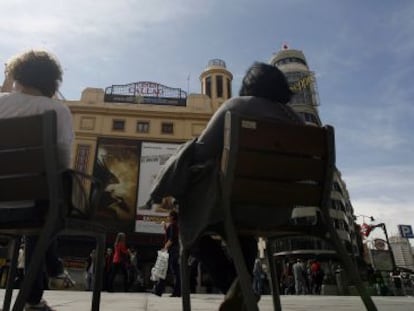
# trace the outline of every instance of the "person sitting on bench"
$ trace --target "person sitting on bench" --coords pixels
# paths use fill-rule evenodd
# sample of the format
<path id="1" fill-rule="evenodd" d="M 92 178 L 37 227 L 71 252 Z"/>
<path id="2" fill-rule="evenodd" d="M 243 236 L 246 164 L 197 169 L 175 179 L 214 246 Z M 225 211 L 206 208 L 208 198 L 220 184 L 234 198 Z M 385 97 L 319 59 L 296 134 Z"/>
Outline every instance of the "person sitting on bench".
<path id="1" fill-rule="evenodd" d="M 73 138 L 72 116 L 68 107 L 53 98 L 62 79 L 62 71 L 58 62 L 52 55 L 45 51 L 30 50 L 12 58 L 7 62 L 5 70 L 5 78 L 0 95 L 0 119 L 29 116 L 43 113 L 48 110 L 56 110 L 57 118 L 57 139 L 60 163 L 60 168 L 64 169 L 69 167 L 71 163 L 71 146 Z M 68 288 L 74 286 L 74 282 L 64 270 L 62 262 L 58 257 L 56 241 L 53 241 L 45 255 L 45 265 L 48 271 L 50 288 Z M 44 273 L 42 269 L 38 274 L 27 299 L 25 309 L 26 311 L 37 310 L 52 310 L 42 298 L 44 287 Z M 36 244 L 37 236 L 27 236 L 25 241 L 26 267 L 27 267 Z M 47 208 L 47 202 L 35 203 Z"/>

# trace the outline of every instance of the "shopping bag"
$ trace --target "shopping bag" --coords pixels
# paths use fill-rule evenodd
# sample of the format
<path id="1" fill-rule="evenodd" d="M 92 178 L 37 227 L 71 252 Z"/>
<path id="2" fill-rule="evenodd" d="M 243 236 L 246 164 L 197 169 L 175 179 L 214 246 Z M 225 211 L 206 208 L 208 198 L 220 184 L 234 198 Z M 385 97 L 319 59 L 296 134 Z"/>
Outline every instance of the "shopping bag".
<path id="1" fill-rule="evenodd" d="M 163 250 L 159 250 L 157 258 L 154 266 L 151 271 L 151 280 L 153 281 L 157 281 L 160 279 L 165 279 L 167 275 L 168 266 L 168 262 L 169 256 L 168 252 Z"/>

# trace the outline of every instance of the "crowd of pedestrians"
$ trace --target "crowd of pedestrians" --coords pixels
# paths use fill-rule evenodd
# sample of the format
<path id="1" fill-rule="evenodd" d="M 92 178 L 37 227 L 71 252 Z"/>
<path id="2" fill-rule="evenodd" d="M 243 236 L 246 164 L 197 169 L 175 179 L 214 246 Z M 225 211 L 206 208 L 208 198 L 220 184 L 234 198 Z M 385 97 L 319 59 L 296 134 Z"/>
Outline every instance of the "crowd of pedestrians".
<path id="1" fill-rule="evenodd" d="M 103 282 L 103 290 L 110 292 L 114 291 L 118 276 L 122 276 L 122 292 L 135 291 L 143 287 L 143 278 L 141 270 L 138 267 L 138 255 L 136 249 L 132 247 L 128 249 L 126 242 L 126 234 L 120 231 L 115 238 L 114 248 L 107 248 L 104 259 Z M 86 261 L 85 268 L 85 290 L 93 290 L 93 283 L 95 276 L 94 264 L 96 255 L 95 249 L 93 249 Z"/>
<path id="2" fill-rule="evenodd" d="M 282 272 L 281 283 L 281 294 L 292 295 L 311 294 L 320 295 L 321 291 L 322 283 L 325 275 L 323 270 L 319 261 L 315 259 L 307 260 L 306 262 L 301 259 L 297 259 L 296 261 L 288 260 L 285 264 Z"/>

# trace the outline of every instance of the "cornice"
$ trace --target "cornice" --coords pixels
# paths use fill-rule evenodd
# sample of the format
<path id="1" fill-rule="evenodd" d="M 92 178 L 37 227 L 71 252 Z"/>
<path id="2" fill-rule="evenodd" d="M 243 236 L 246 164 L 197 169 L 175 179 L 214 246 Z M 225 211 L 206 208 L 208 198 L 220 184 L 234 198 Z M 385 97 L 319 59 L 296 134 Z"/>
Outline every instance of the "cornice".
<path id="1" fill-rule="evenodd" d="M 141 110 L 133 109 L 125 107 L 113 107 L 97 106 L 75 105 L 70 105 L 69 107 L 72 113 L 80 114 L 84 114 L 104 116 L 128 116 L 154 118 L 184 119 L 201 120 L 206 120 L 210 119 L 213 113 L 207 112 L 203 112 L 189 111 L 184 109 L 178 110 L 174 109 L 162 110 Z"/>

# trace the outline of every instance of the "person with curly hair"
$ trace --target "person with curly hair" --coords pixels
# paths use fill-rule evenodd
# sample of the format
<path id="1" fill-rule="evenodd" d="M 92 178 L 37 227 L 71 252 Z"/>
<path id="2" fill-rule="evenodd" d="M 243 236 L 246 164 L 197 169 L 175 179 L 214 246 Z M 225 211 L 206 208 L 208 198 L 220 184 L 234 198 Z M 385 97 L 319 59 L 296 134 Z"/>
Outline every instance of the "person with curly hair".
<path id="1" fill-rule="evenodd" d="M 28 116 L 42 113 L 47 110 L 56 110 L 58 127 L 57 140 L 59 148 L 59 156 L 62 168 L 66 168 L 70 167 L 71 146 L 73 139 L 72 116 L 68 107 L 57 100 L 53 98 L 62 80 L 62 72 L 61 67 L 57 59 L 48 52 L 40 50 L 30 50 L 13 57 L 7 62 L 5 69 L 5 79 L 1 91 L 7 93 L 0 93 L 0 118 L 4 119 L 8 118 Z"/>
<path id="2" fill-rule="evenodd" d="M 53 98 L 62 80 L 62 72 L 60 64 L 54 56 L 45 51 L 29 50 L 10 59 L 7 63 L 5 69 L 5 79 L 1 89 L 0 98 L 0 119 L 28 116 L 40 114 L 48 110 L 55 110 L 57 117 L 57 140 L 61 169 L 70 168 L 71 145 L 73 140 L 72 117 L 69 108 L 59 101 Z M 74 282 L 64 270 L 62 262 L 58 257 L 56 241 L 53 241 L 45 254 L 45 264 L 49 277 L 49 288 L 66 288 L 74 286 Z M 53 310 L 42 298 L 45 283 L 43 269 L 40 269 L 27 299 L 26 300 L 25 311 L 38 310 Z M 38 238 L 34 236 L 27 236 L 25 245 L 26 267 L 29 263 Z M 48 204 L 35 202 L 35 204 Z"/>

